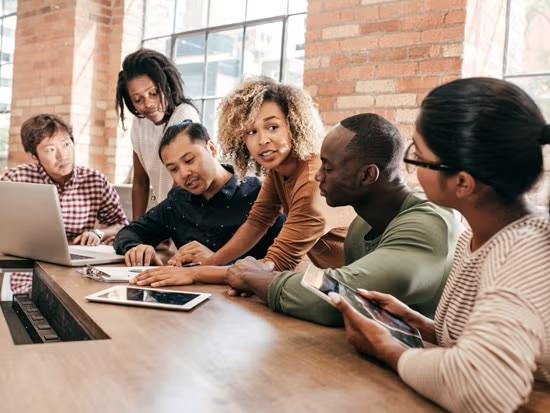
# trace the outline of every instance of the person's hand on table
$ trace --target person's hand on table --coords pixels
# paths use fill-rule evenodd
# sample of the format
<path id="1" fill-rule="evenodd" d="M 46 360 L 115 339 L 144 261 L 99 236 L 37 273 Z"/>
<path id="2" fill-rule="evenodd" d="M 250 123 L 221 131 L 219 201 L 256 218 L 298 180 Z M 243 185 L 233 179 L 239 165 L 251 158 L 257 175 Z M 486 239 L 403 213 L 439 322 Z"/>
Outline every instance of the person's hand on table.
<path id="1" fill-rule="evenodd" d="M 338 294 L 331 292 L 329 296 L 333 304 L 342 313 L 344 320 L 347 339 L 350 343 L 360 353 L 372 356 L 382 361 L 391 367 L 396 371 L 400 355 L 408 349 L 402 345 L 392 337 L 389 331 L 374 321 L 362 315 L 349 304 L 343 297 Z M 359 290 L 359 294 L 363 297 L 371 299 L 364 290 Z"/>
<path id="2" fill-rule="evenodd" d="M 85 231 L 73 239 L 73 244 L 76 245 L 95 246 L 100 244 L 101 240 L 100 238 L 95 232 L 91 231 Z"/>
<path id="3" fill-rule="evenodd" d="M 155 265 L 162 266 L 163 263 L 160 257 L 152 246 L 144 244 L 140 244 L 128 250 L 125 255 L 125 264 L 128 266 L 144 266 Z"/>
<path id="4" fill-rule="evenodd" d="M 192 263 L 195 264 L 208 264 L 208 259 L 215 253 L 207 247 L 200 243 L 196 241 L 192 241 L 179 248 L 175 255 L 168 261 L 169 265 L 181 266 Z"/>
<path id="5" fill-rule="evenodd" d="M 233 296 L 250 296 L 251 294 L 247 280 L 249 277 L 268 276 L 273 277 L 274 273 L 273 272 L 274 264 L 270 261 L 261 261 L 251 257 L 246 257 L 243 259 L 239 260 L 233 265 L 228 268 L 226 275 L 226 282 L 231 287 L 227 292 L 228 295 Z"/>
<path id="6" fill-rule="evenodd" d="M 147 270 L 142 272 L 134 278 L 130 280 L 130 284 L 134 284 L 140 286 L 145 286 L 149 285 L 152 287 L 156 287 L 193 284 L 197 270 L 195 267 L 190 267 L 161 266 L 157 268 Z"/>

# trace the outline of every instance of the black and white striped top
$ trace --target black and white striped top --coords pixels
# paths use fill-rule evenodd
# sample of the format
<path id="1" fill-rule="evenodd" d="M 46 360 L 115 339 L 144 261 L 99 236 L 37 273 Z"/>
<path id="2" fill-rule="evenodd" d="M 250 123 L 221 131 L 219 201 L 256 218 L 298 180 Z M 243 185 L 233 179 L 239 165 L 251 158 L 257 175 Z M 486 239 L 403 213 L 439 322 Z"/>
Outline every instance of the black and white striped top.
<path id="1" fill-rule="evenodd" d="M 470 251 L 471 231 L 467 230 L 459 239 L 451 272 L 435 316 L 436 337 L 440 347 L 429 349 L 416 349 L 405 351 L 399 362 L 399 373 L 406 382 L 420 393 L 452 411 L 512 411 L 528 400 L 534 378 L 550 382 L 550 220 L 547 213 L 528 215 L 506 226 L 475 252 Z"/>

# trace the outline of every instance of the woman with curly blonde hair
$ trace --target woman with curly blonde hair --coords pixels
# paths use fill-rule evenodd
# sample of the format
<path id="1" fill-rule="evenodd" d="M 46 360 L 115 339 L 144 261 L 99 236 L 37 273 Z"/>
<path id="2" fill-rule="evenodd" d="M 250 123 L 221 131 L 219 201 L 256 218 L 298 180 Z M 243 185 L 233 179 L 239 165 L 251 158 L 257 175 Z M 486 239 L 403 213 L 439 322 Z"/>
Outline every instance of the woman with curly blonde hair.
<path id="1" fill-rule="evenodd" d="M 274 222 L 282 209 L 288 217 L 272 246 L 268 250 L 263 262 L 277 271 L 294 270 L 306 254 L 317 267 L 323 268 L 343 266 L 344 260 L 343 247 L 346 228 L 330 228 L 326 216 L 326 204 L 320 193 L 319 184 L 314 177 L 321 165 L 319 151 L 324 132 L 320 117 L 310 97 L 305 91 L 289 85 L 281 84 L 267 78 L 258 78 L 245 81 L 223 100 L 219 108 L 219 127 L 218 140 L 226 156 L 231 158 L 239 175 L 242 179 L 250 169 L 265 173 L 265 180 L 247 219 L 228 242 L 220 249 L 214 253 L 200 243 L 193 242 L 183 246 L 169 263 L 180 265 L 188 263 L 201 263 L 200 267 L 175 269 L 165 276 L 154 280 L 156 286 L 172 284 L 188 284 L 196 281 L 218 283 L 225 283 L 226 268 L 220 266 L 228 264 L 241 256 L 260 240 Z"/>
<path id="2" fill-rule="evenodd" d="M 247 220 L 228 243 L 205 261 L 209 264 L 225 265 L 238 257 L 259 239 L 272 224 L 278 212 L 282 209 L 288 217 L 280 233 L 267 253 L 265 260 L 273 263 L 275 271 L 293 270 L 306 254 L 316 266 L 323 268 L 339 266 L 343 263 L 343 243 L 346 230 L 327 228 L 327 221 L 322 206 L 326 204 L 319 191 L 319 184 L 314 177 L 321 165 L 319 151 L 324 132 L 320 117 L 309 95 L 301 89 L 265 78 L 247 80 L 221 102 L 219 109 L 219 142 L 225 155 L 231 159 L 242 178 L 250 168 L 266 175 L 261 190 Z"/>

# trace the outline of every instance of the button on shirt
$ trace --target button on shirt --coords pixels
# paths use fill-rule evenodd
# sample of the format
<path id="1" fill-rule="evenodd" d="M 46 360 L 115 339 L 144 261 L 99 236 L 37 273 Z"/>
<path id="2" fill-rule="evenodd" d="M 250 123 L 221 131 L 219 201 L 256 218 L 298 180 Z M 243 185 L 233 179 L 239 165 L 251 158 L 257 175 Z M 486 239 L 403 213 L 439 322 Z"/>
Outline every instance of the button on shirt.
<path id="1" fill-rule="evenodd" d="M 60 185 L 53 181 L 40 164 L 23 164 L 8 170 L 1 176 L 0 180 L 7 181 L 56 185 L 66 234 L 69 240 L 95 227 L 96 222 L 108 226 L 116 224 L 126 225 L 128 221 L 121 206 L 119 196 L 103 174 L 98 171 L 82 166 L 76 166 L 70 179 L 64 185 Z"/>
<path id="2" fill-rule="evenodd" d="M 248 177 L 240 184 L 234 174 L 220 191 L 207 201 L 202 195 L 194 195 L 180 188 L 173 188 L 165 200 L 119 232 L 114 242 L 115 251 L 120 254 L 124 254 L 131 248 L 140 244 L 155 245 L 170 237 L 178 248 L 191 241 L 197 241 L 214 251 L 220 249 L 246 220 L 251 207 L 255 201 L 261 187 L 261 181 L 255 177 Z M 284 218 L 282 214 L 264 237 L 247 255 L 251 255 L 257 258 L 263 258 L 268 248 L 273 242 L 284 222 Z M 231 167 L 223 166 L 228 170 L 233 173 Z"/>

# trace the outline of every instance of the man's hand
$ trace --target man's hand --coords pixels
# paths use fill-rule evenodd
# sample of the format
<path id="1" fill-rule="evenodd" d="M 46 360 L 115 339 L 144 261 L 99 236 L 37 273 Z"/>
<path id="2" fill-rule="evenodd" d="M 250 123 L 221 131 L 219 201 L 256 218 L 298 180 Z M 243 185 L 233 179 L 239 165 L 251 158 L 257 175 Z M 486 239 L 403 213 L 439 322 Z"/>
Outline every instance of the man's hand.
<path id="1" fill-rule="evenodd" d="M 250 287 L 247 280 L 251 277 L 268 277 L 272 278 L 274 275 L 273 271 L 274 265 L 272 261 L 259 261 L 251 257 L 245 257 L 244 259 L 238 260 L 235 264 L 228 268 L 226 278 L 227 284 L 231 287 L 226 294 L 233 296 L 247 296 L 251 295 Z"/>
<path id="2" fill-rule="evenodd" d="M 194 281 L 196 270 L 195 268 L 185 268 L 170 266 L 164 266 L 144 271 L 134 278 L 130 280 L 130 284 L 134 284 L 140 286 L 150 285 L 152 287 L 157 287 L 179 285 L 188 285 L 193 283 Z"/>
<path id="3" fill-rule="evenodd" d="M 125 257 L 125 262 L 127 266 L 144 266 L 155 265 L 162 266 L 163 262 L 152 246 L 144 244 L 140 244 L 132 248 L 126 252 Z"/>
<path id="4" fill-rule="evenodd" d="M 169 266 L 170 265 L 180 266 L 191 263 L 196 264 L 201 264 L 205 265 L 208 264 L 208 259 L 215 253 L 207 247 L 200 243 L 196 241 L 192 241 L 179 248 L 175 255 L 168 261 Z"/>
<path id="5" fill-rule="evenodd" d="M 91 231 L 84 231 L 84 232 L 73 239 L 73 244 L 76 245 L 81 245 L 92 246 L 99 245 L 101 240 L 97 234 Z"/>
<path id="6" fill-rule="evenodd" d="M 400 356 L 406 349 L 393 338 L 388 330 L 361 314 L 350 305 L 343 297 L 338 294 L 332 292 L 328 294 L 335 307 L 340 310 L 344 318 L 346 334 L 348 340 L 355 348 L 358 352 L 372 356 L 386 363 L 396 371 Z"/>

